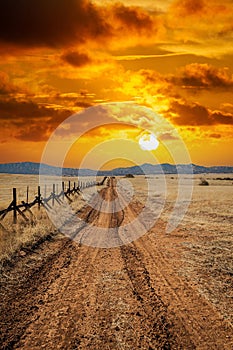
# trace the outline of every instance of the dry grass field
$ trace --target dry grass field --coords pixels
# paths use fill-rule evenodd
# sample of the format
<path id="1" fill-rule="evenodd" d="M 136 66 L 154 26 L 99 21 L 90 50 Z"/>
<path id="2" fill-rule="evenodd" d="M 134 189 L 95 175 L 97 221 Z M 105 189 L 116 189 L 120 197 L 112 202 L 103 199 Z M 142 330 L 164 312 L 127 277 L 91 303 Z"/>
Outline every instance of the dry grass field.
<path id="1" fill-rule="evenodd" d="M 177 349 L 233 349 L 233 264 L 232 260 L 233 242 L 232 228 L 233 218 L 232 204 L 233 192 L 232 180 L 222 180 L 227 174 L 209 174 L 204 177 L 209 181 L 209 186 L 199 186 L 200 176 L 195 175 L 192 200 L 182 221 L 174 231 L 167 234 L 165 230 L 177 195 L 177 177 L 172 175 L 166 175 L 166 198 L 161 215 L 148 232 L 140 237 L 140 226 L 134 228 L 139 237 L 132 243 L 111 248 L 100 248 L 92 240 L 93 246 L 82 244 L 79 234 L 72 240 L 60 234 L 48 218 L 45 211 L 34 209 L 34 225 L 28 225 L 21 221 L 14 226 L 11 222 L 11 214 L 2 221 L 1 236 L 1 283 L 0 287 L 1 309 L 1 327 L 2 331 L 1 348 L 6 349 Z M 76 194 L 71 205 L 75 211 L 91 226 L 112 229 L 116 240 L 121 241 L 120 227 L 125 223 L 132 221 L 142 210 L 147 194 L 146 180 L 143 176 L 130 179 L 116 179 L 125 185 L 125 199 L 130 198 L 130 204 L 115 214 L 102 212 L 85 204 L 85 198 Z M 29 182 L 33 197 L 39 179 L 33 176 L 11 175 L 1 175 L 2 184 L 0 190 L 1 207 L 10 202 L 11 186 L 19 187 L 21 199 Z M 115 183 L 99 188 L 102 198 L 96 207 L 103 209 L 104 205 L 111 206 L 116 195 Z M 152 200 L 154 206 L 160 206 L 164 195 L 160 175 L 153 177 Z M 184 175 L 184 181 L 181 190 L 185 192 L 190 181 L 189 175 Z M 84 190 L 87 199 L 94 200 L 93 189 Z M 88 231 L 84 226 L 82 236 L 88 236 Z"/>

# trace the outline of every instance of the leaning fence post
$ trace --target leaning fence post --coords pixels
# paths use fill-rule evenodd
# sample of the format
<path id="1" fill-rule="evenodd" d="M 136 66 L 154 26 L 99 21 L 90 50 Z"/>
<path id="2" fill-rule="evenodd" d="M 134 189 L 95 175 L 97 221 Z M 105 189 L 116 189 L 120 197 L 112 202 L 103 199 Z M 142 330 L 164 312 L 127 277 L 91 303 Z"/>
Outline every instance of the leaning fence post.
<path id="1" fill-rule="evenodd" d="M 26 202 L 28 205 L 29 197 L 29 186 L 27 186 L 27 191 L 26 198 Z"/>
<path id="2" fill-rule="evenodd" d="M 12 205 L 14 209 L 13 210 L 13 223 L 16 224 L 17 222 L 17 208 L 16 210 L 17 202 L 17 195 L 16 188 L 13 188 L 13 200 Z"/>
<path id="3" fill-rule="evenodd" d="M 63 180 L 62 183 L 62 198 L 64 199 L 65 185 Z"/>
<path id="4" fill-rule="evenodd" d="M 54 206 L 55 190 L 55 184 L 53 184 L 53 192 L 52 205 Z"/>
<path id="5" fill-rule="evenodd" d="M 38 186 L 38 210 L 40 210 L 41 199 L 41 195 L 40 186 Z"/>

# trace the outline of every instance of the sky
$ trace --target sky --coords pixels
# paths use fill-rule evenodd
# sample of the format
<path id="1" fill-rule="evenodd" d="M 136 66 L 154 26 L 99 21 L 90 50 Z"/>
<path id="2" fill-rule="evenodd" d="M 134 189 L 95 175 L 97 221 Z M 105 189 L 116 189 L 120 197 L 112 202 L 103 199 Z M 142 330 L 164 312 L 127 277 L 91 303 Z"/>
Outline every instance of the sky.
<path id="1" fill-rule="evenodd" d="M 232 149 L 233 141 L 233 0 L 130 0 L 124 1 L 100 0 L 0 0 L 0 74 L 1 162 L 35 161 L 40 162 L 46 144 L 53 132 L 69 117 L 75 113 L 81 113 L 87 109 L 98 111 L 98 107 L 111 103 L 123 102 L 147 107 L 154 112 L 138 120 L 133 113 L 126 108 L 124 114 L 114 115 L 117 123 L 114 127 L 114 116 L 110 124 L 99 115 L 98 126 L 92 130 L 92 118 L 87 111 L 85 122 L 86 132 L 75 140 L 65 158 L 64 165 L 75 167 L 80 166 L 86 154 L 92 149 L 92 156 L 87 164 L 90 168 L 98 166 L 97 158 L 104 168 L 103 144 L 119 139 L 123 141 L 115 146 L 105 146 L 112 151 L 113 162 L 106 159 L 108 166 L 126 164 L 127 160 L 117 160 L 119 148 L 125 149 L 124 140 L 134 143 L 133 153 L 138 152 L 137 162 L 143 163 L 149 158 L 148 151 L 142 152 L 137 142 L 142 132 L 153 130 L 160 143 L 160 147 L 152 153 L 158 162 L 175 162 L 170 153 L 164 151 L 167 146 L 172 153 L 177 146 L 177 133 L 186 145 L 192 163 L 203 165 L 233 165 Z M 165 126 L 158 131 L 155 114 L 159 115 Z M 50 162 L 56 164 L 56 154 Z"/>

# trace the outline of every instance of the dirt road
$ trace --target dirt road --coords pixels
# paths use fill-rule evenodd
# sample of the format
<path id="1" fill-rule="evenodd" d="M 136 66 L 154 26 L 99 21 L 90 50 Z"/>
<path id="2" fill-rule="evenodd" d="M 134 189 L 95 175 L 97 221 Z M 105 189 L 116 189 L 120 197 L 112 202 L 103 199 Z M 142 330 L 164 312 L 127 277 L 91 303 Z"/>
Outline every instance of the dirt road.
<path id="1" fill-rule="evenodd" d="M 96 206 L 87 206 L 78 213 L 88 224 L 79 233 L 78 243 L 59 235 L 51 235 L 30 250 L 19 256 L 16 262 L 5 270 L 1 280 L 1 349 L 68 349 L 185 349 L 233 349 L 232 327 L 218 313 L 213 306 L 198 292 L 198 288 L 177 274 L 173 261 L 166 252 L 160 240 L 160 234 L 163 230 L 162 223 L 157 223 L 156 227 L 139 239 L 129 244 L 107 249 L 83 245 L 82 238 L 89 232 L 87 227 L 111 228 L 111 240 L 121 243 L 119 228 L 136 217 L 140 209 L 140 203 L 132 203 L 115 213 L 114 207 L 118 196 L 115 179 L 111 179 L 108 184 L 94 200 Z M 93 238 L 94 246 L 98 237 Z M 121 204 L 125 199 L 121 198 Z"/>

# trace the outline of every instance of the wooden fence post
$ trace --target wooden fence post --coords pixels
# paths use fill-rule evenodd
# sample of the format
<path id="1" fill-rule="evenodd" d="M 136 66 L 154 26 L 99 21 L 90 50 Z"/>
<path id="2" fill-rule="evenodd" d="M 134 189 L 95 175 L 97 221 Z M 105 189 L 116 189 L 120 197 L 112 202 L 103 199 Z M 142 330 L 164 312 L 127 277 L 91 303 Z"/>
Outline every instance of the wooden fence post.
<path id="1" fill-rule="evenodd" d="M 41 195 L 40 186 L 38 186 L 38 210 L 40 210 L 41 199 Z"/>
<path id="2" fill-rule="evenodd" d="M 65 185 L 63 180 L 62 183 L 62 195 L 63 201 L 64 199 Z"/>
<path id="3" fill-rule="evenodd" d="M 70 190 L 71 182 L 69 180 L 69 185 L 68 190 L 69 188 L 69 193 L 70 195 Z"/>
<path id="4" fill-rule="evenodd" d="M 27 186 L 27 191 L 26 198 L 26 202 L 28 205 L 29 197 L 29 186 Z"/>
<path id="5" fill-rule="evenodd" d="M 54 206 L 55 190 L 55 184 L 53 184 L 53 192 L 52 205 Z"/>
<path id="6" fill-rule="evenodd" d="M 17 192 L 16 188 L 13 188 L 13 200 L 12 205 L 14 209 L 13 210 L 13 223 L 16 224 L 17 222 L 17 211 L 16 207 L 17 203 L 17 194 L 16 190 Z"/>

